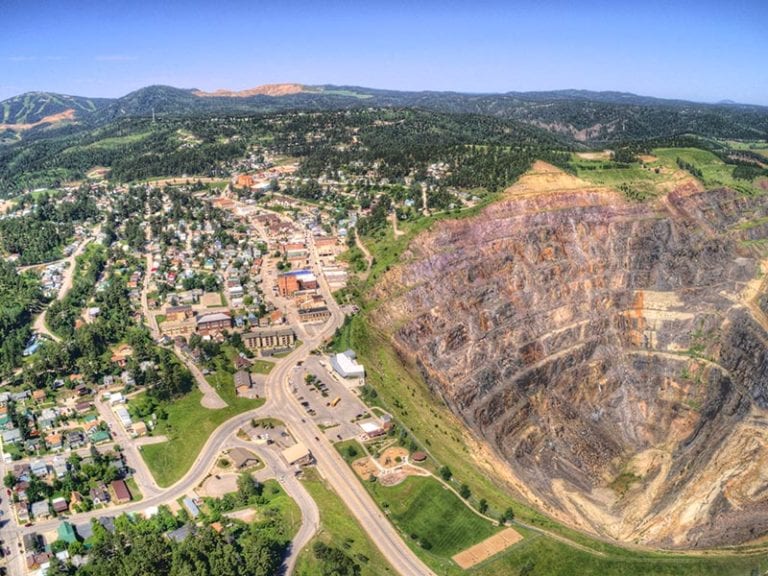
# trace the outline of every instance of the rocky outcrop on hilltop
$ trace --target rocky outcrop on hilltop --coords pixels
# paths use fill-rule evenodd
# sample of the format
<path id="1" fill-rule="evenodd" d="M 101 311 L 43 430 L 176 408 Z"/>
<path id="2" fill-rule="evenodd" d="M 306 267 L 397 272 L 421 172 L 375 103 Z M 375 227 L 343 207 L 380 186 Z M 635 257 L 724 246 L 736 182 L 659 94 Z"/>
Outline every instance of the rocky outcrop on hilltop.
<path id="1" fill-rule="evenodd" d="M 612 190 L 592 186 L 540 162 L 504 196 L 476 217 L 441 223 L 412 242 L 400 266 L 390 271 L 374 291 L 381 303 L 373 320 L 389 331 L 399 352 L 419 366 L 428 384 L 508 464 L 515 476 L 560 517 L 582 528 L 620 540 L 679 547 L 699 547 L 745 542 L 768 531 L 768 292 L 764 291 L 759 251 L 768 238 L 768 200 L 749 198 L 727 189 L 703 191 L 690 181 L 652 204 L 631 203 Z"/>

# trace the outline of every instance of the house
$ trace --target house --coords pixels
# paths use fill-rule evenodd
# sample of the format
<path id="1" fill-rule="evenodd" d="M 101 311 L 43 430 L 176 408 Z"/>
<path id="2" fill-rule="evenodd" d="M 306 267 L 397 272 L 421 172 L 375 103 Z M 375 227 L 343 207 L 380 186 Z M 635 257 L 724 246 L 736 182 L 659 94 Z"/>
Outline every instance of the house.
<path id="1" fill-rule="evenodd" d="M 61 497 L 57 497 L 52 500 L 51 503 L 53 510 L 56 514 L 60 514 L 67 511 L 69 507 L 68 503 L 65 498 Z"/>
<path id="2" fill-rule="evenodd" d="M 121 480 L 116 480 L 110 483 L 110 493 L 112 494 L 114 501 L 120 504 L 128 502 L 131 500 L 131 494 L 129 489 L 125 481 Z"/>
<path id="3" fill-rule="evenodd" d="M 127 344 L 122 344 L 113 349 L 112 355 L 110 359 L 111 362 L 123 368 L 127 365 L 128 360 L 133 354 L 133 350 L 131 346 Z"/>
<path id="4" fill-rule="evenodd" d="M 178 543 L 184 541 L 192 532 L 194 526 L 187 524 L 175 530 L 166 533 L 166 535 L 169 539 L 173 540 Z"/>
<path id="5" fill-rule="evenodd" d="M 89 490 L 89 495 L 91 499 L 95 505 L 102 504 L 108 504 L 111 500 L 110 494 L 106 486 L 103 482 L 98 482 L 94 487 Z"/>
<path id="6" fill-rule="evenodd" d="M 146 423 L 142 421 L 140 421 L 133 424 L 133 431 L 134 435 L 138 437 L 146 435 L 148 430 Z"/>
<path id="7" fill-rule="evenodd" d="M 251 365 L 251 361 L 245 357 L 241 355 L 236 356 L 234 360 L 234 365 L 236 370 L 247 370 Z"/>
<path id="8" fill-rule="evenodd" d="M 234 376 L 234 385 L 237 390 L 243 387 L 250 389 L 252 385 L 251 374 L 243 370 L 237 371 Z"/>
<path id="9" fill-rule="evenodd" d="M 92 444 L 97 444 L 110 441 L 111 437 L 109 433 L 105 430 L 99 430 L 90 435 L 90 440 Z"/>
<path id="10" fill-rule="evenodd" d="M 92 402 L 88 401 L 82 401 L 75 404 L 75 411 L 79 414 L 83 414 L 89 411 L 93 406 Z"/>
<path id="11" fill-rule="evenodd" d="M 22 536 L 22 540 L 24 548 L 27 552 L 32 552 L 37 550 L 40 546 L 40 536 L 35 532 L 31 532 Z"/>
<path id="12" fill-rule="evenodd" d="M 333 355 L 330 359 L 332 367 L 338 374 L 344 378 L 363 378 L 365 375 L 364 367 L 356 362 L 356 354 L 351 350 L 347 350 L 347 351 Z"/>
<path id="13" fill-rule="evenodd" d="M 259 459 L 249 451 L 241 447 L 237 447 L 230 450 L 228 454 L 233 463 L 238 470 L 259 464 Z"/>
<path id="14" fill-rule="evenodd" d="M 41 402 L 45 400 L 46 396 L 46 394 L 44 390 L 35 390 L 32 394 L 32 396 L 33 400 L 37 402 Z"/>
<path id="15" fill-rule="evenodd" d="M 31 504 L 31 513 L 34 518 L 39 520 L 42 519 L 46 519 L 50 517 L 50 511 L 48 502 L 45 500 L 41 501 L 35 502 Z"/>
<path id="16" fill-rule="evenodd" d="M 19 523 L 22 524 L 28 522 L 30 517 L 29 512 L 28 506 L 26 502 L 20 502 L 13 505 L 13 509 L 16 517 Z"/>
<path id="17" fill-rule="evenodd" d="M 58 414 L 56 410 L 52 408 L 44 408 L 40 413 L 37 420 L 37 424 L 39 429 L 44 430 L 49 429 L 54 427 Z"/>
<path id="18" fill-rule="evenodd" d="M 63 447 L 63 438 L 62 434 L 57 432 L 53 432 L 45 437 L 45 443 L 48 448 L 52 450 L 56 450 Z"/>
<path id="19" fill-rule="evenodd" d="M 119 406 L 114 409 L 115 413 L 120 420 L 123 427 L 127 430 L 132 426 L 132 420 L 128 411 L 125 407 Z"/>
<path id="20" fill-rule="evenodd" d="M 192 498 L 186 496 L 183 500 L 184 505 L 193 519 L 197 519 L 200 514 L 199 507 L 195 503 Z"/>
<path id="21" fill-rule="evenodd" d="M 231 328 L 232 322 L 230 315 L 222 312 L 218 312 L 200 316 L 197 320 L 197 330 L 200 335 L 210 335 L 219 333 L 224 330 Z"/>
<path id="22" fill-rule="evenodd" d="M 48 468 L 45 462 L 41 460 L 38 460 L 31 462 L 30 467 L 31 473 L 39 478 L 44 477 L 48 475 Z"/>
<path id="23" fill-rule="evenodd" d="M 65 459 L 61 456 L 55 456 L 52 462 L 52 466 L 55 476 L 60 479 L 64 477 L 68 469 L 67 463 Z"/>
<path id="24" fill-rule="evenodd" d="M 85 437 L 83 433 L 79 431 L 71 431 L 66 436 L 66 443 L 71 449 L 75 449 L 84 446 L 85 442 Z"/>
<path id="25" fill-rule="evenodd" d="M 4 445 L 17 444 L 22 441 L 21 431 L 17 428 L 12 428 L 14 429 L 3 431 L 2 434 L 2 440 Z"/>
<path id="26" fill-rule="evenodd" d="M 60 541 L 66 542 L 67 544 L 71 544 L 78 540 L 74 525 L 68 522 L 62 522 L 59 526 L 57 530 L 57 539 Z"/>
<path id="27" fill-rule="evenodd" d="M 70 502 L 69 504 L 70 508 L 74 508 L 78 506 L 84 502 L 84 497 L 80 492 L 76 491 L 72 491 L 71 494 Z"/>

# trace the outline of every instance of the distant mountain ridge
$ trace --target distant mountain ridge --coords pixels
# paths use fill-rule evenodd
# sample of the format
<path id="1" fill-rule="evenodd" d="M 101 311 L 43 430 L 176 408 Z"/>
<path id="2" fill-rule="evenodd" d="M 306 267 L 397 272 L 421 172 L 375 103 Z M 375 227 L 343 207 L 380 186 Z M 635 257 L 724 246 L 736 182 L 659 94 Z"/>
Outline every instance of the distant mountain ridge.
<path id="1" fill-rule="evenodd" d="M 17 139 L 64 126 L 73 131 L 78 126 L 93 128 L 124 117 L 175 116 L 270 113 L 291 110 L 333 110 L 357 107 L 413 107 L 449 113 L 471 113 L 519 120 L 583 142 L 605 142 L 670 136 L 691 133 L 714 137 L 753 138 L 768 138 L 768 107 L 728 103 L 710 104 L 664 99 L 612 91 L 565 90 L 492 94 L 428 91 L 399 91 L 351 86 L 321 85 L 313 86 L 294 83 L 261 86 L 239 91 L 221 89 L 214 92 L 157 85 L 145 87 L 118 98 L 89 98 L 39 92 L 28 93 L 0 102 L 3 121 L 0 127 L 0 139 L 11 130 Z"/>

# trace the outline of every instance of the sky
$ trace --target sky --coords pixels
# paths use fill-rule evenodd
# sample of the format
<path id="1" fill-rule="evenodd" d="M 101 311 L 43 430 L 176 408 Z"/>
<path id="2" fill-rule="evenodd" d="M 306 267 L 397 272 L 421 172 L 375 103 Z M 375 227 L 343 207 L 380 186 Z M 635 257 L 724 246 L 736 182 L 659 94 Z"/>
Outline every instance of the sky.
<path id="1" fill-rule="evenodd" d="M 513 1 L 392 0 L 387 2 L 300 0 L 207 0 L 40 0 L 0 0 L 0 100 L 28 91 L 46 91 L 93 97 L 118 97 L 144 86 L 158 84 L 209 91 L 220 88 L 239 90 L 270 83 L 334 84 L 408 90 L 448 90 L 479 93 L 563 89 L 617 90 L 652 96 L 711 102 L 723 100 L 768 105 L 768 0 L 564 1 L 547 0 Z"/>

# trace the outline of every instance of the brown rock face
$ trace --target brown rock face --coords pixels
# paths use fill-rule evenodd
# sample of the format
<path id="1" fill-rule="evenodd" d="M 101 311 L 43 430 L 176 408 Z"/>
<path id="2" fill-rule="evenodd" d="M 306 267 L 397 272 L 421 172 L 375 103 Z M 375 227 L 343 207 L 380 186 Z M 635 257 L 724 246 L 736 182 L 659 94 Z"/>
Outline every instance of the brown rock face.
<path id="1" fill-rule="evenodd" d="M 559 517 L 588 530 L 622 540 L 669 546 L 700 547 L 747 541 L 768 532 L 768 336 L 759 247 L 768 235 L 768 199 L 748 198 L 729 190 L 704 191 L 685 185 L 654 204 L 631 204 L 611 190 L 596 188 L 539 163 L 504 198 L 474 218 L 442 222 L 413 242 L 399 267 L 386 275 L 374 294 L 382 301 L 374 320 L 391 332 L 397 349 L 419 365 L 428 383 L 509 465 L 513 473 Z"/>

